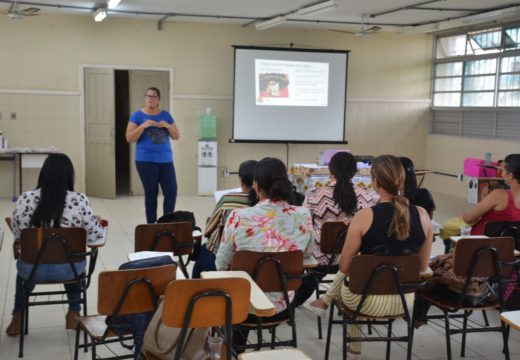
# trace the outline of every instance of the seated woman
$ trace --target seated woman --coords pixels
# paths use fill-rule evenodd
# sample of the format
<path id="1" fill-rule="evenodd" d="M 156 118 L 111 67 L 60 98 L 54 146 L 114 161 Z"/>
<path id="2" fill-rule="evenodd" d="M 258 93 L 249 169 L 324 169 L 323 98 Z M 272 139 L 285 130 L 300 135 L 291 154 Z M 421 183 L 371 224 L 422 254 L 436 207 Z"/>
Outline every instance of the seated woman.
<path id="1" fill-rule="evenodd" d="M 37 189 L 23 193 L 19 197 L 12 216 L 12 230 L 15 240 L 19 242 L 22 229 L 36 227 L 83 227 L 87 234 L 87 244 L 105 238 L 105 229 L 99 224 L 99 218 L 95 216 L 88 200 L 84 194 L 74 191 L 74 171 L 72 163 L 65 154 L 51 154 L 46 159 L 40 172 Z M 33 265 L 24 263 L 18 256 L 15 300 L 12 319 L 6 330 L 7 335 L 18 335 L 21 329 L 20 316 L 22 310 L 22 279 L 28 279 Z M 37 282 L 47 281 L 65 281 L 73 279 L 73 275 L 70 264 L 40 264 L 35 278 Z M 80 305 L 76 303 L 70 303 L 68 312 L 66 316 L 66 329 L 75 329 L 79 317 Z M 69 301 L 80 300 L 81 290 L 79 284 L 66 284 L 65 288 Z M 74 263 L 78 274 L 85 272 L 85 261 Z"/>
<path id="2" fill-rule="evenodd" d="M 409 200 L 411 204 L 422 207 L 426 210 L 432 220 L 433 218 L 433 214 L 436 208 L 433 198 L 429 190 L 424 188 L 417 188 L 417 181 L 415 173 L 414 164 L 410 158 L 404 157 L 399 157 L 400 160 L 405 170 L 404 196 Z"/>
<path id="3" fill-rule="evenodd" d="M 344 278 L 348 273 L 351 258 L 359 253 L 364 254 L 375 254 L 397 256 L 412 252 L 418 254 L 421 260 L 421 272 L 427 268 L 432 244 L 432 231 L 430 219 L 426 211 L 422 208 L 410 204 L 407 198 L 400 194 L 400 190 L 403 186 L 405 177 L 404 170 L 398 158 L 390 155 L 381 155 L 374 160 L 371 170 L 373 188 L 380 195 L 380 202 L 371 208 L 362 209 L 355 214 L 350 224 L 345 244 L 341 254 L 339 269 L 333 284 L 326 294 L 306 306 L 318 315 L 323 315 L 333 298 L 340 297 L 348 308 L 355 310 L 361 300 L 361 295 L 351 293 L 348 287 L 344 286 Z M 403 313 L 402 303 L 398 295 L 377 295 L 367 297 L 361 313 L 374 316 L 397 315 Z M 348 331 L 351 337 L 361 336 L 361 331 L 357 325 L 348 325 Z M 355 342 L 350 345 L 348 351 L 352 354 L 361 354 L 361 344 Z M 405 295 L 406 303 L 412 306 L 414 299 L 414 293 Z"/>
<path id="4" fill-rule="evenodd" d="M 509 190 L 501 189 L 496 189 L 492 191 L 481 200 L 477 205 L 461 214 L 458 218 L 451 219 L 444 223 L 441 232 L 441 237 L 445 242 L 448 251 L 451 245 L 450 236 L 459 235 L 460 227 L 468 224 L 472 224 L 471 235 L 480 235 L 484 234 L 484 227 L 487 222 L 496 221 L 520 221 L 520 154 L 509 154 L 504 160 L 501 165 L 501 175 L 505 182 L 509 186 Z"/>
<path id="5" fill-rule="evenodd" d="M 255 167 L 253 177 L 253 185 L 260 200 L 255 206 L 232 211 L 227 219 L 222 240 L 216 256 L 216 270 L 229 270 L 234 252 L 244 250 L 263 252 L 277 252 L 303 250 L 305 257 L 310 257 L 312 253 L 312 244 L 313 236 L 311 216 L 307 209 L 290 205 L 287 202 L 291 189 L 291 184 L 288 179 L 286 167 L 280 160 L 273 158 L 263 158 Z M 270 318 L 263 318 L 264 322 L 280 320 L 287 318 L 288 314 L 282 293 L 268 293 L 267 295 L 275 306 L 277 314 Z M 237 331 L 234 335 L 234 342 L 239 345 L 243 345 L 247 342 L 248 331 Z M 249 314 L 248 321 L 254 322 L 255 316 Z M 293 298 L 294 294 L 290 292 L 288 297 Z"/>
<path id="6" fill-rule="evenodd" d="M 257 163 L 257 160 L 248 160 L 241 163 L 238 173 L 242 192 L 236 193 L 230 193 L 225 195 L 220 199 L 207 222 L 204 235 L 208 240 L 202 247 L 193 268 L 192 278 L 200 278 L 201 271 L 212 271 L 216 270 L 215 263 L 215 255 L 219 247 L 223 231 L 223 227 L 228 216 L 232 210 L 247 207 L 253 206 L 259 201 L 255 191 L 252 186 L 253 182 L 253 171 Z"/>
<path id="7" fill-rule="evenodd" d="M 303 206 L 309 209 L 312 217 L 315 240 L 313 257 L 318 261 L 319 265 L 312 269 L 314 274 L 304 277 L 302 285 L 296 293 L 292 306 L 297 307 L 304 303 L 314 292 L 317 279 L 321 279 L 328 273 L 337 273 L 338 267 L 339 255 L 333 266 L 329 268 L 329 258 L 321 252 L 320 245 L 321 227 L 325 222 L 341 221 L 348 225 L 356 211 L 375 205 L 376 200 L 372 192 L 353 184 L 352 179 L 357 171 L 356 162 L 354 156 L 347 152 L 338 152 L 332 157 L 328 166 L 331 179 L 331 185 L 321 187 L 309 192 Z"/>

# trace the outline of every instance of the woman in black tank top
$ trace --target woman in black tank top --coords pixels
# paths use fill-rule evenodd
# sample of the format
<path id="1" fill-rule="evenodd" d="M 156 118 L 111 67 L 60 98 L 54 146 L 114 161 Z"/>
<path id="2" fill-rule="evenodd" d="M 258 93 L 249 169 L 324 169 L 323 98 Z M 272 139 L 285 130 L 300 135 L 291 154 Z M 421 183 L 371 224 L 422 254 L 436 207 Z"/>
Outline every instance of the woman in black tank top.
<path id="1" fill-rule="evenodd" d="M 343 280 L 349 272 L 351 258 L 359 253 L 396 256 L 414 253 L 420 257 L 420 270 L 423 271 L 427 268 L 431 250 L 433 233 L 428 213 L 422 208 L 410 205 L 408 199 L 401 194 L 405 176 L 404 169 L 398 158 L 390 155 L 385 155 L 375 158 L 371 170 L 373 188 L 380 195 L 380 202 L 376 206 L 358 211 L 351 221 L 344 246 L 341 254 L 339 270 L 336 276 L 334 283 L 324 296 L 305 307 L 318 314 L 328 307 L 333 298 L 341 297 L 344 304 L 354 311 L 360 301 L 361 295 L 354 294 L 345 286 Z M 399 315 L 404 311 L 398 295 L 378 295 L 367 297 L 365 304 L 369 307 L 366 315 L 381 316 Z M 352 343 L 348 351 L 358 355 L 362 349 L 360 343 Z M 357 334 L 361 330 L 356 326 L 349 325 L 348 333 Z M 407 303 L 413 305 L 414 293 L 405 295 Z"/>

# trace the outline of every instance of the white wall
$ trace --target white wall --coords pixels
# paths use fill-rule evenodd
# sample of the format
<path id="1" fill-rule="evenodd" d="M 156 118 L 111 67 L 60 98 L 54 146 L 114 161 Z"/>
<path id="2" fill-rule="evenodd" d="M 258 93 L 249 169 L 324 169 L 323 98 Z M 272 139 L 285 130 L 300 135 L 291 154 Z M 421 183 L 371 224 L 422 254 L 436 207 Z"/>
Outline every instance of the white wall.
<path id="1" fill-rule="evenodd" d="M 212 107 L 218 119 L 219 164 L 235 171 L 242 160 L 267 156 L 286 157 L 286 145 L 246 144 L 229 144 L 232 118 L 233 45 L 282 46 L 308 47 L 351 50 L 348 77 L 346 129 L 349 149 L 358 154 L 392 153 L 412 157 L 420 168 L 425 164 L 425 143 L 427 138 L 432 38 L 427 35 L 413 35 L 377 34 L 364 38 L 323 30 L 276 28 L 261 32 L 238 26 L 167 22 L 162 31 L 156 31 L 156 21 L 107 18 L 103 23 L 94 23 L 90 16 L 43 16 L 16 21 L 0 16 L 0 70 L 0 128 L 13 146 L 54 145 L 71 156 L 77 170 L 77 189 L 84 190 L 80 142 L 80 119 L 79 82 L 80 64 L 99 64 L 162 67 L 173 67 L 175 72 L 173 113 L 181 132 L 181 140 L 174 144 L 180 193 L 192 194 L 196 192 L 196 143 L 198 136 L 198 116 L 208 106 Z M 338 146 L 290 145 L 290 162 L 316 161 L 320 150 Z M 10 167 L 7 162 L 0 162 L 0 196 L 9 196 L 11 187 Z M 72 95 L 13 94 L 9 89 L 70 91 Z M 236 186 L 236 177 L 224 179 L 219 171 L 219 187 Z M 24 182 L 24 190 L 35 186 L 35 174 L 27 173 Z M 15 122 L 7 119 L 12 111 L 17 112 L 18 118 Z"/>

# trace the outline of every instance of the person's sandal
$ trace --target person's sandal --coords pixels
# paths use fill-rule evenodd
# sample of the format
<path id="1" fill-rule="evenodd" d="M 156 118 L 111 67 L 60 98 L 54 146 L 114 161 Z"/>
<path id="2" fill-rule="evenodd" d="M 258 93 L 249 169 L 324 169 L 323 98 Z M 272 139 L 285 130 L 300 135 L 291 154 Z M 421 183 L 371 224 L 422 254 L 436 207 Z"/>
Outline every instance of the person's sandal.
<path id="1" fill-rule="evenodd" d="M 362 359 L 362 357 L 361 352 L 354 351 L 350 349 L 350 346 L 348 346 L 347 349 L 347 353 L 349 354 L 348 358 L 352 360 L 358 360 Z"/>
<path id="2" fill-rule="evenodd" d="M 76 329 L 78 321 L 79 321 L 80 317 L 80 316 L 79 312 L 71 310 L 69 310 L 66 315 L 66 329 Z"/>
<path id="3" fill-rule="evenodd" d="M 322 308 L 315 306 L 311 305 L 313 304 L 309 302 L 303 304 L 303 307 L 308 310 L 315 314 L 317 316 L 322 317 L 326 315 L 327 310 L 326 308 Z"/>
<path id="4" fill-rule="evenodd" d="M 12 315 L 11 323 L 10 321 L 10 323 L 6 329 L 6 334 L 9 336 L 15 336 L 20 334 L 21 328 L 21 312 L 17 312 Z"/>

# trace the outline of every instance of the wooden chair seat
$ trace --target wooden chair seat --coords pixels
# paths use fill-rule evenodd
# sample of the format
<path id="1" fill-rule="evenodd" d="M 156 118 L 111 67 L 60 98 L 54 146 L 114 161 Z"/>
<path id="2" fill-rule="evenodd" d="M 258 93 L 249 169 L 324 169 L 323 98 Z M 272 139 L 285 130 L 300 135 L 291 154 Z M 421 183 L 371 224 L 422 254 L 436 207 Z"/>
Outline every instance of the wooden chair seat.
<path id="1" fill-rule="evenodd" d="M 106 322 L 105 321 L 107 316 L 99 315 L 89 315 L 91 316 L 82 317 L 79 321 L 81 326 L 87 333 L 92 339 L 98 340 L 102 338 L 107 328 Z M 110 330 L 107 337 L 113 337 L 118 335 Z"/>
<path id="2" fill-rule="evenodd" d="M 106 324 L 107 316 L 131 315 L 156 310 L 159 296 L 163 295 L 169 283 L 175 280 L 176 270 L 176 264 L 148 268 L 100 272 L 98 279 L 98 315 L 81 317 L 76 330 L 74 360 L 78 359 L 80 348 L 86 349 L 91 347 L 92 359 L 96 359 L 96 346 L 118 342 L 120 339 L 114 331 L 106 331 L 110 324 Z M 82 329 L 89 335 L 90 341 L 80 344 L 79 334 Z M 110 357 L 110 359 L 119 359 L 133 357 L 132 353 Z M 124 340 L 130 340 L 134 337 L 129 333 Z"/>
<path id="3" fill-rule="evenodd" d="M 350 265 L 350 277 L 346 278 L 344 286 L 348 286 L 352 294 L 360 295 L 360 301 L 354 310 L 349 309 L 339 298 L 334 299 L 329 309 L 329 320 L 325 353 L 325 360 L 328 360 L 331 341 L 332 325 L 337 324 L 342 326 L 344 336 L 342 340 L 343 359 L 345 360 L 349 342 L 374 341 L 386 342 L 386 359 L 390 358 L 391 341 L 408 342 L 406 359 L 411 360 L 412 351 L 413 331 L 412 321 L 405 298 L 405 294 L 415 292 L 417 288 L 425 284 L 420 278 L 419 274 L 420 266 L 420 258 L 416 255 L 390 256 L 358 255 L 352 258 Z M 372 316 L 361 313 L 369 296 L 398 296 L 404 312 L 402 314 L 387 316 Z M 375 336 L 371 334 L 370 329 L 366 336 L 352 338 L 347 329 L 347 325 L 354 324 L 365 324 L 370 326 L 371 324 L 384 325 L 388 328 L 386 336 L 379 335 Z M 392 332 L 393 321 L 397 319 L 402 319 L 407 323 L 405 336 L 398 336 Z M 334 319 L 335 307 L 337 307 L 341 315 L 339 320 Z"/>
<path id="4" fill-rule="evenodd" d="M 457 307 L 457 296 L 455 295 L 451 298 L 446 296 L 445 292 L 439 291 L 427 291 L 416 294 L 417 298 L 421 298 L 426 300 L 437 307 L 442 308 L 450 312 L 455 311 L 461 310 L 465 311 L 478 310 L 489 310 L 496 309 L 499 305 L 497 301 L 491 302 L 487 301 L 482 304 L 471 306 L 470 305 L 466 306 Z"/>
<path id="5" fill-rule="evenodd" d="M 288 292 L 296 290 L 301 286 L 301 279 L 303 272 L 303 255 L 302 251 L 270 252 L 238 251 L 234 254 L 231 266 L 232 270 L 237 270 L 246 271 L 257 284 L 263 292 L 278 292 L 282 293 L 285 301 L 286 308 L 289 309 L 287 319 L 271 322 L 264 322 L 263 317 L 256 314 L 259 323 L 241 323 L 238 328 L 243 327 L 248 330 L 252 328 L 256 329 L 258 342 L 254 344 L 241 345 L 239 351 L 251 348 L 255 348 L 259 351 L 263 347 L 290 346 L 297 347 L 297 343 L 296 324 L 294 318 L 294 312 L 291 308 Z M 286 322 L 291 326 L 292 339 L 283 341 L 275 341 L 276 337 L 276 325 L 280 324 Z M 271 342 L 264 342 L 262 338 L 262 328 L 272 328 L 271 338 Z"/>
<path id="6" fill-rule="evenodd" d="M 447 359 L 452 360 L 451 337 L 456 334 L 462 334 L 460 356 L 465 357 L 466 337 L 467 333 L 486 332 L 501 332 L 503 339 L 503 350 L 506 360 L 510 359 L 509 349 L 507 340 L 508 334 L 505 324 L 501 321 L 500 326 L 479 326 L 479 324 L 472 324 L 468 328 L 468 317 L 475 311 L 483 311 L 498 308 L 499 311 L 503 311 L 504 301 L 501 286 L 497 292 L 499 299 L 495 302 L 487 302 L 474 306 L 469 306 L 464 303 L 464 298 L 469 292 L 470 280 L 476 277 L 495 279 L 498 284 L 504 285 L 504 280 L 510 276 L 512 268 L 518 262 L 514 258 L 514 239 L 510 237 L 491 237 L 487 238 L 463 238 L 458 241 L 455 249 L 453 271 L 456 276 L 466 279 L 461 294 L 449 294 L 443 291 L 428 291 L 417 294 L 419 300 L 436 307 L 442 311 L 443 315 L 427 315 L 425 319 L 444 319 Z M 450 319 L 462 318 L 462 328 L 450 326 Z"/>

